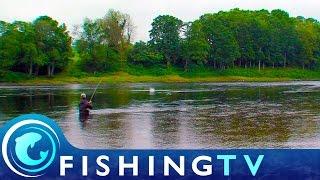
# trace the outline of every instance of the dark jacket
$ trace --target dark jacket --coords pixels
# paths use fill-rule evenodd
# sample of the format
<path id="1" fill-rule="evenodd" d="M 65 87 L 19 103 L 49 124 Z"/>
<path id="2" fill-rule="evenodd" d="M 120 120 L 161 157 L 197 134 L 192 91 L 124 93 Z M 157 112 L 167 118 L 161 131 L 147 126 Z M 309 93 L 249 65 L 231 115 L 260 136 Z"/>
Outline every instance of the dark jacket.
<path id="1" fill-rule="evenodd" d="M 87 99 L 82 99 L 79 105 L 79 109 L 80 113 L 89 113 L 89 109 L 92 109 L 92 106 Z"/>

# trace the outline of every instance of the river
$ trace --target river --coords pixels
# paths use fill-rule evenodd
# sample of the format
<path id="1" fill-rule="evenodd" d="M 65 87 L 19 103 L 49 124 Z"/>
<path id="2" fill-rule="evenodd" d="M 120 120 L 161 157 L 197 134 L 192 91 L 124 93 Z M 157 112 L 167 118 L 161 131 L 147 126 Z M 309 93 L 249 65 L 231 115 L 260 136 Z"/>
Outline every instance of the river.
<path id="1" fill-rule="evenodd" d="M 28 113 L 40 113 L 52 118 L 56 121 L 71 144 L 79 148 L 88 148 L 92 149 L 99 148 L 162 149 L 181 148 L 185 149 L 220 148 L 320 148 L 320 82 L 312 81 L 306 82 L 300 81 L 298 82 L 264 83 L 178 83 L 174 84 L 158 83 L 104 84 L 99 87 L 93 101 L 94 108 L 88 121 L 84 122 L 79 121 L 78 112 L 78 105 L 80 98 L 80 93 L 85 92 L 89 97 L 93 92 L 95 85 L 32 86 L 0 85 L 0 127 L 11 118 Z M 149 88 L 154 88 L 156 92 L 150 92 Z"/>

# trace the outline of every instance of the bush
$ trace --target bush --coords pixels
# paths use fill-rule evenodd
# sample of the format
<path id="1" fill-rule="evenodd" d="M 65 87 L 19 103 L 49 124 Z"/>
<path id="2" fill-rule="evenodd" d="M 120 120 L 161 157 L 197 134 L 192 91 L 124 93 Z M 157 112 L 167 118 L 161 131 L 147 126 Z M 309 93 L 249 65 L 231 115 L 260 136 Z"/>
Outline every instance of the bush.
<path id="1" fill-rule="evenodd" d="M 13 72 L 9 71 L 7 72 L 3 72 L 1 73 L 0 71 L 0 82 L 19 82 L 25 80 L 32 78 L 31 77 L 24 73 L 17 72 Z"/>
<path id="2" fill-rule="evenodd" d="M 116 71 L 120 69 L 120 65 L 119 58 L 120 60 L 119 53 L 112 49 L 106 46 L 100 45 L 95 45 L 93 49 L 91 54 L 84 52 L 80 53 L 80 66 L 83 71 L 88 72 L 94 72 L 92 73 L 99 72 L 112 72 Z"/>
<path id="3" fill-rule="evenodd" d="M 136 42 L 132 50 L 129 54 L 128 59 L 131 64 L 138 65 L 142 65 L 146 67 L 150 67 L 151 66 L 164 64 L 164 58 L 161 54 L 157 52 L 153 49 L 151 47 L 149 44 L 142 42 Z"/>
<path id="4" fill-rule="evenodd" d="M 176 70 L 172 68 L 167 68 L 163 65 L 164 66 L 152 66 L 147 68 L 140 64 L 141 65 L 131 65 L 127 66 L 127 70 L 126 70 L 129 74 L 134 75 L 140 76 L 144 75 L 157 76 L 169 75 L 176 74 Z"/>

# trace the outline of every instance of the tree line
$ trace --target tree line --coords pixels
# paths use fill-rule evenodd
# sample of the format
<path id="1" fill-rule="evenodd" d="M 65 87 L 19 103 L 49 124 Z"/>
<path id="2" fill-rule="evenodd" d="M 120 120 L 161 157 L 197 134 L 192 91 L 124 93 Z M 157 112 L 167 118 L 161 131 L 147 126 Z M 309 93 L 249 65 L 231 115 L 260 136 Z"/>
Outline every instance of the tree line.
<path id="1" fill-rule="evenodd" d="M 30 75 L 41 75 L 46 74 L 50 76 L 65 69 L 74 55 L 73 50 L 79 55 L 78 68 L 87 72 L 96 72 L 123 71 L 129 66 L 157 67 L 161 68 L 172 67 L 180 68 L 187 71 L 196 67 L 206 67 L 214 69 L 223 69 L 237 67 L 254 67 L 260 69 L 266 67 L 283 67 L 318 68 L 320 58 L 320 23 L 316 20 L 311 18 L 307 19 L 303 17 L 290 17 L 288 13 L 282 10 L 275 10 L 271 11 L 263 10 L 255 11 L 235 9 L 203 15 L 198 19 L 192 22 L 185 22 L 175 17 L 168 15 L 161 15 L 155 18 L 152 23 L 152 28 L 149 32 L 150 40 L 146 42 L 140 41 L 133 44 L 133 39 L 135 27 L 131 18 L 128 14 L 113 10 L 109 10 L 103 18 L 93 19 L 86 18 L 81 26 L 76 29 L 76 35 L 72 41 L 65 24 L 60 24 L 55 20 L 47 16 L 41 16 L 32 22 L 15 21 L 11 24 L 0 20 L 0 72 L 13 71 L 26 73 Z"/>
<path id="2" fill-rule="evenodd" d="M 193 22 L 184 22 L 175 17 L 167 15 L 158 17 L 154 19 L 150 33 L 150 42 L 139 42 L 134 45 L 132 52 L 129 57 L 130 62 L 136 64 L 142 64 L 146 66 L 154 64 L 166 64 L 166 66 L 173 66 L 182 67 L 186 70 L 195 66 L 203 66 L 221 69 L 236 67 L 255 67 L 259 68 L 270 67 L 289 67 L 314 68 L 319 66 L 320 54 L 320 23 L 315 19 L 300 17 L 291 18 L 287 12 L 280 10 L 274 10 L 270 12 L 266 10 L 252 11 L 248 11 L 236 9 L 226 12 L 222 11 L 218 13 L 206 14 Z"/>

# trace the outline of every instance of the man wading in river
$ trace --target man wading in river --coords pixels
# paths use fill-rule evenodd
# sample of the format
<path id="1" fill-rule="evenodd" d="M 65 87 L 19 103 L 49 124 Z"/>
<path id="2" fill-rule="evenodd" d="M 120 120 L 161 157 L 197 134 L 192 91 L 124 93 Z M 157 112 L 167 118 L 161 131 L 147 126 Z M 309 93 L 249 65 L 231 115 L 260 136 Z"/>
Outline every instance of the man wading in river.
<path id="1" fill-rule="evenodd" d="M 86 95 L 87 94 L 82 93 L 81 96 L 81 100 L 79 106 L 79 112 L 80 120 L 83 121 L 87 121 L 89 117 L 90 110 L 94 107 L 92 107 L 92 102 L 87 100 Z"/>

